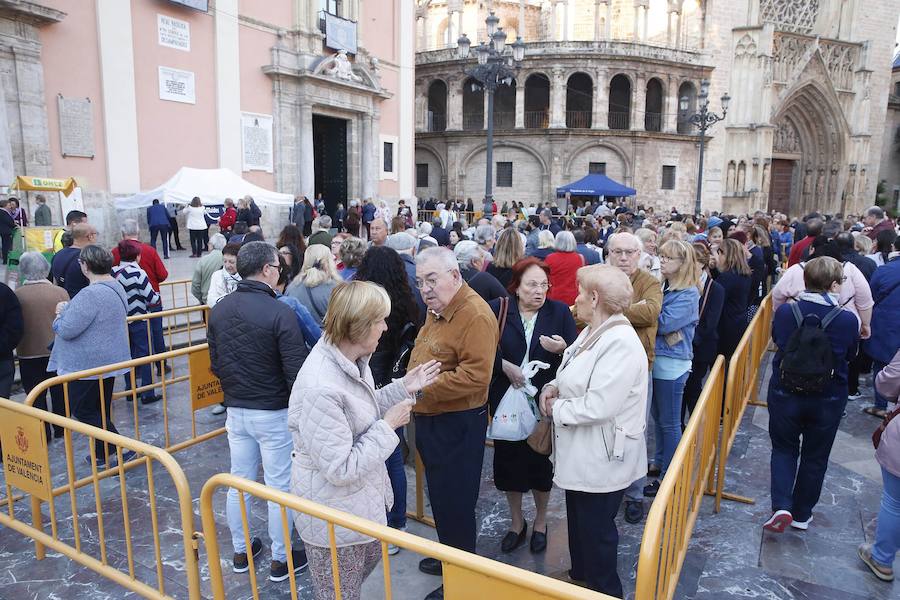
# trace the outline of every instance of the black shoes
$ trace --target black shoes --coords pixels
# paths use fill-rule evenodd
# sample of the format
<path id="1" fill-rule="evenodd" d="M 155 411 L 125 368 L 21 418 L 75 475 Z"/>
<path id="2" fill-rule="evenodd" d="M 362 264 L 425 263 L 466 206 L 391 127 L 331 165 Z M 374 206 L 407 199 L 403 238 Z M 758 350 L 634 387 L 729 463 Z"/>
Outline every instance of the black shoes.
<path id="1" fill-rule="evenodd" d="M 158 395 L 151 395 L 153 396 L 147 396 L 143 397 L 140 401 L 142 405 L 147 405 L 152 404 L 158 402 L 162 400 L 162 396 Z"/>
<path id="2" fill-rule="evenodd" d="M 545 532 L 539 532 L 533 529 L 530 545 L 530 552 L 535 554 L 545 552 L 547 545 L 547 529 L 545 525 Z"/>
<path id="3" fill-rule="evenodd" d="M 520 546 L 525 542 L 527 535 L 527 523 L 524 523 L 521 531 L 517 533 L 513 531 L 509 531 L 504 537 L 501 543 L 501 551 L 504 553 L 510 553 Z"/>
<path id="4" fill-rule="evenodd" d="M 655 480 L 650 483 L 644 487 L 643 492 L 644 496 L 652 498 L 656 496 L 660 486 L 659 480 Z"/>
<path id="5" fill-rule="evenodd" d="M 661 470 L 659 465 L 654 464 L 648 465 L 647 477 L 657 477 L 661 474 Z"/>
<path id="6" fill-rule="evenodd" d="M 627 500 L 625 502 L 625 519 L 627 523 L 634 524 L 640 523 L 643 517 L 643 503 L 639 501 Z"/>
<path id="7" fill-rule="evenodd" d="M 246 552 L 233 553 L 233 571 L 236 573 L 243 573 L 249 571 L 249 561 Z M 251 544 L 252 555 L 254 559 L 262 552 L 262 544 L 260 538 L 253 538 Z"/>
<path id="8" fill-rule="evenodd" d="M 274 582 L 279 582 L 289 578 L 289 570 L 287 562 L 272 560 L 270 568 L 270 574 L 269 579 Z M 305 550 L 301 549 L 293 549 L 291 552 L 293 564 L 293 571 L 296 576 L 298 574 L 308 566 L 308 562 Z"/>
<path id="9" fill-rule="evenodd" d="M 443 600 L 444 596 L 443 585 L 428 594 L 425 598 L 425 600 Z"/>
<path id="10" fill-rule="evenodd" d="M 442 562 L 433 558 L 423 558 L 419 564 L 419 570 L 424 573 L 431 575 L 440 576 L 442 575 Z M 441 587 L 441 599 L 443 596 L 443 591 Z"/>

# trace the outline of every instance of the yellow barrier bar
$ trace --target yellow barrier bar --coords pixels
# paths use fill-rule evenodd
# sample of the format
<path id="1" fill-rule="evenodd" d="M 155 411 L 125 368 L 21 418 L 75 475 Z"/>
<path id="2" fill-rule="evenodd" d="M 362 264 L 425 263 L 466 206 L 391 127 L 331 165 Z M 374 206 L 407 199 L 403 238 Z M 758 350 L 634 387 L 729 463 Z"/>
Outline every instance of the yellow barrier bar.
<path id="1" fill-rule="evenodd" d="M 159 448 L 30 406 L 0 398 L 0 423 L 16 425 L 16 436 L 22 436 L 8 447 L 4 445 L 4 452 L 29 452 L 27 459 L 15 461 L 35 473 L 25 476 L 11 472 L 6 460 L 3 466 L 10 514 L 0 513 L 0 525 L 35 540 L 37 558 L 42 560 L 46 546 L 104 577 L 146 598 L 156 600 L 170 597 L 165 595 L 160 560 L 161 555 L 151 464 L 154 460 L 168 472 L 176 491 L 184 553 L 184 571 L 190 599 L 201 599 L 198 563 L 194 548 L 194 535 L 192 497 L 187 479 L 179 465 L 169 453 Z M 148 490 L 151 500 L 151 515 L 156 563 L 156 587 L 136 578 L 134 557 L 135 547 L 132 540 L 127 501 L 128 493 L 124 471 L 142 464 L 148 464 Z M 105 445 L 115 447 L 119 465 L 106 470 L 119 474 L 119 492 L 123 515 L 128 573 L 109 566 L 103 522 L 103 499 L 99 481 L 94 440 L 101 440 Z M 71 492 L 73 517 L 71 534 L 74 538 L 74 547 L 55 533 L 48 536 L 44 530 L 41 515 L 41 502 L 48 502 L 53 516 L 56 496 L 51 493 L 51 477 L 47 447 L 43 440 L 45 423 L 64 429 L 66 460 L 69 484 L 60 488 Z M 86 436 L 92 460 L 90 479 L 93 483 L 98 526 L 100 559 L 84 552 L 81 546 L 77 503 L 75 499 L 74 472 L 73 433 Z M 20 485 L 31 498 L 32 525 L 17 519 L 13 509 L 12 487 Z M 123 449 L 137 452 L 141 458 L 122 464 Z M 12 434 L 4 430 L 5 437 Z M 109 487 L 106 492 L 115 493 Z"/>
<path id="2" fill-rule="evenodd" d="M 418 554 L 434 558 L 442 562 L 445 597 L 449 600 L 488 598 L 492 600 L 611 600 L 611 597 L 528 571 L 469 553 L 318 504 L 289 493 L 278 491 L 258 483 L 225 473 L 219 473 L 210 478 L 203 486 L 200 497 L 200 510 L 209 564 L 210 584 L 214 600 L 225 600 L 225 595 L 217 529 L 212 503 L 214 493 L 220 488 L 234 488 L 241 499 L 247 493 L 261 500 L 274 503 L 287 509 L 312 516 L 327 522 L 332 536 L 334 526 L 339 526 L 379 540 L 384 544 L 393 544 Z M 333 570 L 336 551 L 332 537 L 332 558 Z M 250 530 L 244 515 L 245 532 Z M 385 577 L 385 585 L 390 585 L 390 578 Z M 384 568 L 390 569 L 387 559 Z M 390 590 L 386 590 L 385 597 L 389 597 Z M 253 589 L 254 598 L 259 591 Z"/>
<path id="3" fill-rule="evenodd" d="M 763 301 L 747 328 L 729 362 L 722 420 L 722 432 L 719 445 L 719 454 L 716 489 L 715 511 L 719 512 L 722 498 L 735 501 L 753 504 L 753 499 L 724 492 L 727 461 L 747 405 L 753 402 L 757 396 L 759 384 L 760 367 L 769 344 L 773 311 L 771 293 Z"/>
<path id="4" fill-rule="evenodd" d="M 713 366 L 694 411 L 680 441 L 648 515 L 640 548 L 635 597 L 640 600 L 671 600 L 674 596 L 680 573 L 704 494 L 704 489 L 715 466 L 720 414 L 723 396 L 724 370 L 724 358 L 719 356 Z"/>
<path id="5" fill-rule="evenodd" d="M 175 308 L 178 304 L 176 300 L 176 288 L 180 295 L 184 296 L 184 304 L 181 306 L 187 306 L 192 304 L 191 299 L 192 297 L 190 291 L 192 279 L 179 279 L 177 280 L 164 281 L 159 284 L 161 297 L 164 301 L 165 297 L 164 294 L 168 293 L 171 298 L 171 307 Z"/>

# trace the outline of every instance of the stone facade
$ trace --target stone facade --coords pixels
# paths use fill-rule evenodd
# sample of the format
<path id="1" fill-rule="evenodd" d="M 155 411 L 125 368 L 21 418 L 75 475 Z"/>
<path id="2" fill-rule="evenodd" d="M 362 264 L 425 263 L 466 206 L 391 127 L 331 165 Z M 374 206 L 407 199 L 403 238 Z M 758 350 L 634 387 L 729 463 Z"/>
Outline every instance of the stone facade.
<path id="1" fill-rule="evenodd" d="M 888 0 L 866 3 L 831 0 L 747 0 L 692 8 L 689 3 L 654 0 L 552 0 L 545 2 L 495 0 L 489 4 L 505 30 L 518 32 L 518 22 L 525 22 L 526 56 L 515 82 L 516 121 L 501 120 L 495 130 L 496 162 L 513 162 L 513 187 L 494 187 L 497 200 L 552 200 L 555 188 L 587 174 L 585 162 L 606 162 L 607 174 L 638 190 L 638 202 L 690 210 L 697 185 L 697 133 L 679 119 L 677 98 L 688 94 L 693 110 L 701 79 L 709 80 L 710 111 L 721 112 L 718 99 L 727 91 L 732 99 L 726 120 L 708 130 L 703 177 L 702 209 L 741 212 L 757 209 L 778 209 L 796 215 L 815 209 L 831 212 L 857 212 L 873 202 L 880 159 L 884 123 L 893 29 L 882 25 L 897 21 L 897 6 Z M 417 196 L 482 198 L 484 186 L 484 132 L 461 116 L 466 79 L 453 47 L 419 52 L 417 59 L 417 165 L 428 164 L 428 187 L 417 188 Z M 450 12 L 463 24 L 481 16 L 477 5 L 419 0 L 420 48 L 436 48 L 446 38 L 439 25 Z M 550 81 L 546 122 L 523 122 L 519 114 L 527 101 L 529 75 L 541 73 Z M 586 73 L 592 85 L 590 118 L 574 119 L 569 102 L 573 73 Z M 429 114 L 442 103 L 428 99 L 432 84 L 439 79 L 448 88 L 445 120 Z M 675 166 L 674 189 L 662 189 L 662 170 Z M 630 84 L 624 93 L 613 85 L 624 76 Z M 537 10 L 541 16 L 540 27 L 531 27 Z M 474 46 L 484 38 L 469 36 Z"/>
<path id="2" fill-rule="evenodd" d="M 884 194 L 889 198 L 888 207 L 895 211 L 900 212 L 900 54 L 895 59 L 892 71 L 891 85 L 882 142 L 882 151 L 879 180 L 884 186 Z"/>

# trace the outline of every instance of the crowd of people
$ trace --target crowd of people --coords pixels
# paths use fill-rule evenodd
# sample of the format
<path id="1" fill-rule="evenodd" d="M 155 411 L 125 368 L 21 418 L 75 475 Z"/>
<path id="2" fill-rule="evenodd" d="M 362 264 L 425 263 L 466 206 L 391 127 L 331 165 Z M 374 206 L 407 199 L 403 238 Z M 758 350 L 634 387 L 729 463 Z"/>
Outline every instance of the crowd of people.
<path id="1" fill-rule="evenodd" d="M 498 547 L 507 554 L 527 543 L 532 554 L 547 549 L 547 508 L 553 484 L 565 491 L 572 580 L 617 598 L 624 594 L 616 566 L 619 507 L 630 524 L 642 521 L 646 501 L 655 498 L 716 356 L 732 357 L 748 324 L 771 290 L 776 351 L 769 385 L 772 515 L 763 526 L 771 532 L 809 528 L 824 480 L 829 454 L 848 401 L 861 401 L 860 376 L 871 371 L 877 390 L 865 413 L 884 420 L 897 396 L 900 351 L 900 246 L 895 225 L 878 206 L 857 217 L 813 213 L 792 221 L 780 214 L 690 216 L 606 202 L 580 203 L 566 215 L 551 203 L 539 208 L 504 204 L 492 216 L 466 222 L 467 205 L 428 202 L 423 221 L 402 202 L 395 215 L 384 202 L 353 203 L 328 215 L 323 202 L 299 197 L 274 245 L 265 241 L 253 199 L 228 202 L 213 235 L 199 197 L 184 209 L 196 264 L 191 289 L 198 302 L 209 305 L 208 334 L 212 370 L 221 380 L 225 401 L 212 412 L 225 413 L 232 473 L 255 480 L 261 465 L 266 484 L 399 529 L 406 529 L 405 425 L 413 421 L 439 541 L 469 552 L 476 552 L 476 514 L 489 418 L 506 412 L 516 398 L 536 423 L 530 433 L 494 439 L 493 484 L 506 495 L 511 521 Z M 0 293 L 8 332 L 1 364 L 9 365 L 16 346 L 26 391 L 47 377 L 164 351 L 161 328 L 127 327 L 125 316 L 160 311 L 159 285 L 168 275 L 155 247 L 141 242 L 137 221 L 122 221 L 122 240 L 112 252 L 96 244 L 97 232 L 82 213 L 66 217 L 71 241 L 49 264 L 39 253 L 25 253 L 20 264 L 25 283 L 13 295 Z M 290 515 L 304 543 L 287 555 L 279 508 L 269 504 L 270 578 L 279 582 L 309 565 L 317 599 L 334 598 L 327 530 L 321 522 L 304 515 Z M 900 421 L 889 421 L 877 449 L 885 484 L 875 543 L 859 549 L 860 558 L 883 580 L 894 577 L 890 566 L 900 542 Z M 380 547 L 371 537 L 336 529 L 342 597 L 359 598 L 362 583 L 379 561 Z M 100 427 L 101 407 L 108 417 L 115 373 L 101 380 L 84 380 L 69 391 L 72 416 Z M 259 537 L 247 544 L 236 490 L 230 490 L 226 507 L 237 573 L 263 550 Z M 148 208 L 151 238 L 169 239 L 162 205 Z M 442 575 L 442 563 L 426 557 L 418 566 L 425 574 Z M 530 538 L 522 500 L 528 494 L 535 506 Z M 58 390 L 49 390 L 53 411 L 61 412 Z M 106 462 L 100 444 L 88 461 Z M 149 381 L 150 365 L 136 374 L 143 385 Z M 138 396 L 144 405 L 158 399 L 148 391 Z M 427 599 L 444 597 L 440 586 Z"/>

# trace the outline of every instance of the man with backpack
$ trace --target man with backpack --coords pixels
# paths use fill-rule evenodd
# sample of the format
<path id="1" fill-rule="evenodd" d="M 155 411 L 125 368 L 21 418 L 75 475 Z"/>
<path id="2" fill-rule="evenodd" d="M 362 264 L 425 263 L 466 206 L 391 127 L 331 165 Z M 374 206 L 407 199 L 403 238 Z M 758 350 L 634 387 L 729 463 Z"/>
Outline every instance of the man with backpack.
<path id="1" fill-rule="evenodd" d="M 806 531 L 813 517 L 812 510 L 819 500 L 830 453 L 847 400 L 848 360 L 854 355 L 859 336 L 859 323 L 852 313 L 841 308 L 836 300 L 844 277 L 841 263 L 833 258 L 824 256 L 808 261 L 803 272 L 805 288 L 796 301 L 779 306 L 773 319 L 772 337 L 777 347 L 768 393 L 769 432 L 772 445 L 771 468 L 772 515 L 763 528 L 779 534 L 789 526 Z"/>

